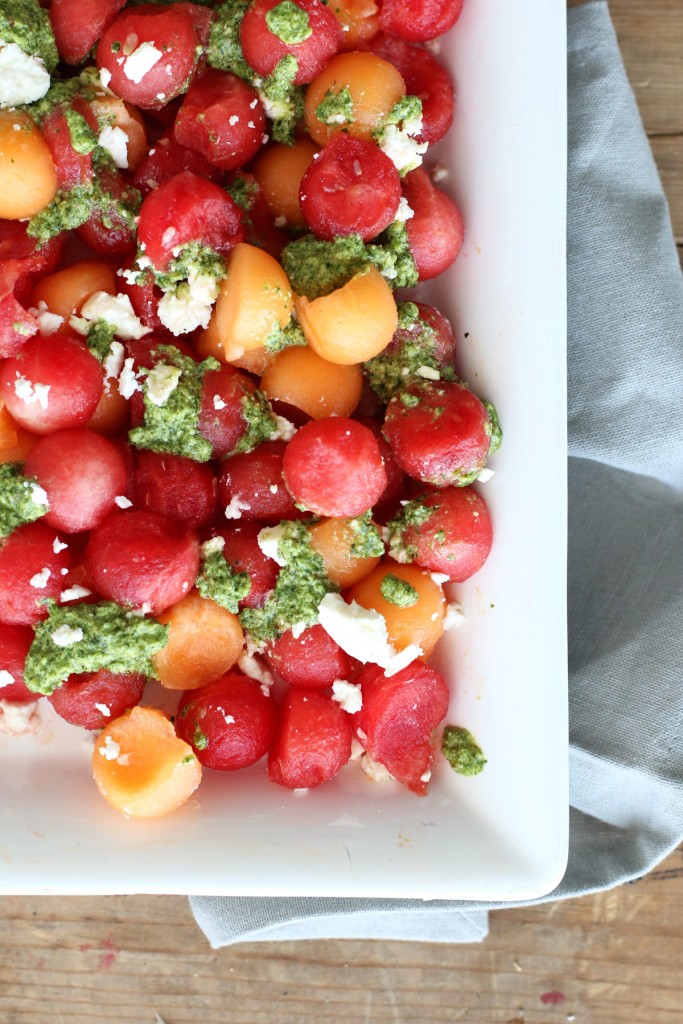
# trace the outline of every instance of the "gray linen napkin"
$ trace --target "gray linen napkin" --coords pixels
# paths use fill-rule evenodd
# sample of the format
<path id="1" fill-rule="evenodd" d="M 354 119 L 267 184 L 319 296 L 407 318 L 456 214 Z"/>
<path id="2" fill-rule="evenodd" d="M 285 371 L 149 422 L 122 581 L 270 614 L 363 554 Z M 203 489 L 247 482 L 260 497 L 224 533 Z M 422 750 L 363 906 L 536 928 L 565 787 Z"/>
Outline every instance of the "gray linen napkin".
<path id="1" fill-rule="evenodd" d="M 570 852 L 564 881 L 539 903 L 607 889 L 646 873 L 683 840 L 683 326 L 683 284 L 665 199 L 621 59 L 605 2 L 569 10 L 569 492 Z M 214 948 L 241 941 L 308 938 L 380 938 L 451 942 L 481 941 L 488 932 L 488 910 L 519 904 L 350 899 L 272 899 L 192 897 L 194 916 Z"/>

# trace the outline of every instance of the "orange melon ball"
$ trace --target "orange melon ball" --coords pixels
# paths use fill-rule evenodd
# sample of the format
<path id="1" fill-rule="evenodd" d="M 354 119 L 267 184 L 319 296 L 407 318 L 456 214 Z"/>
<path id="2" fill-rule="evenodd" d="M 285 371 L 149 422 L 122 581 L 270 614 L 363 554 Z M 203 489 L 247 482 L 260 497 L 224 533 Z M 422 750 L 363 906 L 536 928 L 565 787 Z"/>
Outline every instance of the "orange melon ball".
<path id="1" fill-rule="evenodd" d="M 50 149 L 31 117 L 18 111 L 2 110 L 0 114 L 0 218 L 16 220 L 30 218 L 48 206 L 57 193 L 58 187 L 56 172 Z"/>
<path id="2" fill-rule="evenodd" d="M 299 206 L 299 188 L 302 177 L 308 168 L 318 148 L 311 140 L 303 138 L 295 141 L 294 145 L 276 144 L 265 149 L 252 166 L 252 171 L 256 180 L 263 192 L 269 208 L 278 226 L 294 229 L 306 229 L 306 224 Z"/>
<path id="3" fill-rule="evenodd" d="M 301 410 L 314 419 L 322 419 L 332 415 L 349 416 L 356 410 L 362 394 L 362 370 L 359 364 L 343 366 L 327 361 L 310 348 L 297 346 L 285 349 L 274 356 L 264 371 L 261 381 L 261 389 L 270 400 L 284 402 Z"/>
<path id="4" fill-rule="evenodd" d="M 242 653 L 244 641 L 242 628 L 238 617 L 213 601 L 203 598 L 196 590 L 192 590 L 179 602 L 158 617 L 159 621 L 170 626 L 167 645 L 152 658 L 161 684 L 168 689 L 183 690 L 195 689 L 222 676 L 234 665 Z"/>
<path id="5" fill-rule="evenodd" d="M 69 316 L 78 313 L 85 302 L 95 292 L 102 291 L 112 294 L 116 294 L 116 277 L 111 265 L 100 260 L 88 260 L 78 262 L 43 278 L 35 285 L 31 294 L 31 305 L 36 308 L 41 301 L 46 304 L 49 311 L 64 318 L 64 325 L 68 326 Z"/>
<path id="6" fill-rule="evenodd" d="M 355 137 L 370 139 L 380 123 L 406 93 L 404 80 L 396 68 L 390 63 L 370 52 L 356 51 L 339 54 L 332 59 L 320 74 L 308 87 L 305 98 L 304 117 L 306 128 L 315 142 L 323 146 L 336 134 L 342 130 Z M 318 107 L 324 100 L 341 92 L 347 89 L 351 99 L 353 121 L 346 123 L 321 121 L 317 112 Z"/>
<path id="7" fill-rule="evenodd" d="M 352 520 L 341 518 L 324 519 L 309 528 L 310 547 L 322 557 L 327 576 L 343 590 L 357 583 L 368 575 L 380 562 L 380 557 L 360 557 L 353 554 L 353 547 L 359 535 L 352 525 Z"/>
<path id="8" fill-rule="evenodd" d="M 447 605 L 442 586 L 434 581 L 429 572 L 413 565 L 404 565 L 385 560 L 361 581 L 350 588 L 347 596 L 365 608 L 374 610 L 382 614 L 386 621 L 389 640 L 399 652 L 412 643 L 419 645 L 425 658 L 429 657 L 443 634 L 443 624 Z"/>

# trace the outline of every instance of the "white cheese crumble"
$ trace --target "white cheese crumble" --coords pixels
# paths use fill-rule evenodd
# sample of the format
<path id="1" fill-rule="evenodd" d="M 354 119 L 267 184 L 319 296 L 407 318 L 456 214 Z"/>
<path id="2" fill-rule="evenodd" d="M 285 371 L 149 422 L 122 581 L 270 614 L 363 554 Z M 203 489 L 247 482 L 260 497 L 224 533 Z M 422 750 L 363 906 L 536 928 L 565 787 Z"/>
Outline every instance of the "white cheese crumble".
<path id="1" fill-rule="evenodd" d="M 235 723 L 236 719 L 231 715 L 224 712 L 223 713 L 224 720 L 226 725 L 233 724 Z"/>
<path id="2" fill-rule="evenodd" d="M 249 503 L 243 502 L 238 496 L 234 496 L 226 507 L 224 512 L 225 518 L 230 520 L 237 519 L 241 519 L 243 511 L 249 511 L 251 507 Z"/>
<path id="3" fill-rule="evenodd" d="M 42 59 L 36 55 L 29 55 L 17 44 L 0 40 L 0 108 L 10 108 L 35 102 L 45 96 L 50 86 L 50 76 Z"/>
<path id="4" fill-rule="evenodd" d="M 155 64 L 163 57 L 162 51 L 158 49 L 151 43 L 147 42 L 143 42 L 126 58 L 123 67 L 124 74 L 128 79 L 138 85 Z"/>
<path id="5" fill-rule="evenodd" d="M 99 135 L 98 140 L 99 145 L 109 153 L 116 167 L 122 169 L 128 169 L 129 165 L 128 156 L 128 147 L 129 139 L 127 133 L 119 126 L 112 126 L 108 125 L 103 129 Z"/>
<path id="6" fill-rule="evenodd" d="M 51 572 L 49 568 L 45 567 L 39 572 L 32 576 L 29 581 L 30 586 L 37 589 L 45 589 L 51 576 Z"/>
<path id="7" fill-rule="evenodd" d="M 222 553 L 225 545 L 225 539 L 221 536 L 216 536 L 202 543 L 201 548 L 201 554 L 202 558 L 207 558 L 214 554 Z"/>
<path id="8" fill-rule="evenodd" d="M 477 478 L 477 482 L 483 483 L 487 482 L 494 476 L 494 471 L 486 467 L 481 470 L 481 471 Z"/>
<path id="9" fill-rule="evenodd" d="M 237 664 L 244 674 L 269 688 L 273 684 L 274 680 L 273 676 L 269 670 L 256 658 L 249 654 L 244 654 L 238 660 Z"/>
<path id="10" fill-rule="evenodd" d="M 431 572 L 430 576 L 433 582 L 439 586 L 441 586 L 449 581 L 450 577 L 446 573 L 436 572 Z"/>
<path id="11" fill-rule="evenodd" d="M 60 601 L 63 603 L 67 603 L 78 600 L 82 598 L 90 596 L 92 592 L 87 588 L 76 584 L 69 588 L 64 590 L 60 594 Z"/>
<path id="12" fill-rule="evenodd" d="M 114 503 L 121 509 L 127 509 L 133 506 L 133 502 L 124 495 L 119 495 L 114 498 Z"/>
<path id="13" fill-rule="evenodd" d="M 401 175 L 408 173 L 421 165 L 422 161 L 422 156 L 428 148 L 428 143 L 418 143 L 412 136 L 419 133 L 422 128 L 422 118 L 404 122 L 402 130 L 396 125 L 386 125 L 383 132 L 383 138 L 380 144 L 380 149 L 390 158 Z"/>
<path id="14" fill-rule="evenodd" d="M 34 702 L 18 704 L 10 701 L 0 701 L 0 727 L 4 732 L 17 735 L 36 731 L 39 723 L 38 703 Z"/>
<path id="15" fill-rule="evenodd" d="M 73 628 L 65 624 L 56 629 L 52 634 L 52 640 L 55 645 L 61 647 L 68 647 L 83 640 L 83 631 L 81 627 Z"/>
<path id="16" fill-rule="evenodd" d="M 431 168 L 430 175 L 432 182 L 437 183 L 448 179 L 449 175 L 448 169 L 438 163 Z"/>
<path id="17" fill-rule="evenodd" d="M 47 305 L 44 300 L 40 300 L 37 307 L 31 307 L 28 311 L 36 318 L 41 336 L 51 336 L 60 328 L 64 321 L 63 317 L 49 311 Z"/>
<path id="18" fill-rule="evenodd" d="M 107 91 L 112 78 L 112 74 L 107 68 L 101 68 L 99 73 L 100 77 L 100 81 L 102 86 Z"/>
<path id="19" fill-rule="evenodd" d="M 457 628 L 463 624 L 465 619 L 461 606 L 456 603 L 449 603 L 446 608 L 446 612 L 443 624 L 444 631 L 447 631 L 453 628 Z"/>
<path id="20" fill-rule="evenodd" d="M 365 774 L 374 781 L 379 782 L 389 781 L 394 778 L 389 772 L 384 765 L 379 762 L 372 759 L 369 754 L 364 753 L 360 761 L 361 767 Z"/>
<path id="21" fill-rule="evenodd" d="M 289 441 L 293 437 L 297 430 L 296 426 L 284 417 L 276 414 L 275 417 L 276 425 L 275 430 L 270 439 L 273 440 L 280 440 Z"/>
<path id="22" fill-rule="evenodd" d="M 107 760 L 117 760 L 121 752 L 120 745 L 109 735 L 107 735 L 103 745 L 98 747 L 98 752 Z"/>
<path id="23" fill-rule="evenodd" d="M 227 407 L 227 403 L 222 399 L 221 399 L 219 395 L 213 395 L 213 406 L 215 410 L 219 411 Z"/>
<path id="24" fill-rule="evenodd" d="M 148 400 L 153 404 L 159 407 L 163 406 L 178 385 L 181 375 L 181 369 L 164 363 L 159 363 L 152 368 L 147 376 L 145 393 Z"/>
<path id="25" fill-rule="evenodd" d="M 0 669 L 0 689 L 6 687 L 10 685 L 15 681 L 13 675 L 9 671 L 5 669 Z"/>
<path id="26" fill-rule="evenodd" d="M 361 710 L 362 704 L 362 696 L 360 684 L 354 684 L 342 679 L 336 679 L 332 685 L 332 699 L 339 704 L 342 709 L 350 714 L 354 714 Z"/>
<path id="27" fill-rule="evenodd" d="M 95 709 L 99 711 L 104 717 L 111 717 L 111 710 L 109 706 L 105 704 L 101 703 L 95 703 L 94 705 Z M 109 739 L 111 737 L 106 737 Z"/>
<path id="28" fill-rule="evenodd" d="M 60 540 L 59 537 L 55 537 L 52 547 L 54 553 L 57 554 L 64 550 L 68 549 L 68 544 Z"/>
<path id="29" fill-rule="evenodd" d="M 414 211 L 410 206 L 407 199 L 405 197 L 401 197 L 395 217 L 395 221 L 404 222 L 414 217 Z"/>
<path id="30" fill-rule="evenodd" d="M 279 566 L 285 566 L 285 561 L 279 554 L 278 550 L 280 540 L 287 534 L 287 527 L 282 525 L 278 525 L 271 527 L 266 527 L 259 532 L 257 540 L 260 549 L 265 556 L 275 561 Z"/>
<path id="31" fill-rule="evenodd" d="M 141 386 L 134 368 L 134 361 L 132 357 L 125 359 L 123 367 L 118 378 L 119 387 L 119 391 L 122 397 L 129 400 L 135 392 L 143 390 Z"/>
<path id="32" fill-rule="evenodd" d="M 191 271 L 187 281 L 181 284 L 173 291 L 166 292 L 158 303 L 158 315 L 163 325 L 176 336 L 194 331 L 199 327 L 206 328 L 210 320 L 213 306 L 219 292 L 219 282 L 214 276 L 198 274 Z"/>
<path id="33" fill-rule="evenodd" d="M 295 639 L 299 639 L 306 629 L 306 622 L 298 622 L 293 624 L 291 628 L 292 637 Z"/>
<path id="34" fill-rule="evenodd" d="M 74 316 L 70 318 L 70 326 L 78 333 L 87 335 L 91 324 L 101 319 L 115 329 L 116 335 L 125 340 L 137 340 L 151 333 L 151 328 L 144 326 L 135 313 L 129 296 L 123 293 L 112 295 L 104 291 L 97 291 L 90 296 L 83 305 L 79 317 Z"/>
<path id="35" fill-rule="evenodd" d="M 287 227 L 287 218 L 282 215 L 278 215 L 274 220 L 275 226 L 280 229 Z"/>
<path id="36" fill-rule="evenodd" d="M 436 381 L 440 380 L 440 372 L 434 368 L 426 365 L 422 365 L 417 368 L 417 375 L 425 379 Z"/>
<path id="37" fill-rule="evenodd" d="M 364 663 L 373 663 L 383 668 L 387 677 L 394 675 L 424 653 L 417 644 L 411 644 L 399 652 L 389 643 L 386 622 L 382 614 L 372 609 L 366 609 L 353 600 L 349 605 L 339 594 L 325 594 L 318 608 L 319 622 L 336 643 L 348 654 Z"/>
<path id="38" fill-rule="evenodd" d="M 30 482 L 31 495 L 31 499 L 35 505 L 47 506 L 49 505 L 49 501 L 47 493 L 42 486 L 34 482 Z M 57 553 L 68 546 L 64 543 L 63 548 L 55 549 L 53 544 L 53 550 Z M 57 538 L 54 543 L 57 544 Z"/>
<path id="39" fill-rule="evenodd" d="M 22 376 L 17 371 L 14 388 L 16 396 L 26 405 L 38 403 L 43 410 L 48 409 L 48 396 L 51 386 L 38 383 L 34 383 Z"/>

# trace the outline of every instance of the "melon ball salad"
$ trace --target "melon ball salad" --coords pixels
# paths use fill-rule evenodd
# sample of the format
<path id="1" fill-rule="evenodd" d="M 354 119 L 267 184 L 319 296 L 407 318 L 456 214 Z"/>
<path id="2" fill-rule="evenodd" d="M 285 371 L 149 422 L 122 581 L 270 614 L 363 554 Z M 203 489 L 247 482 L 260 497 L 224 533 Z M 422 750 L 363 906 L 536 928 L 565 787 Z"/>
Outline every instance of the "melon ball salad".
<path id="1" fill-rule="evenodd" d="M 355 759 L 375 779 L 389 775 L 418 795 L 425 794 L 439 744 L 456 770 L 478 771 L 482 760 L 465 730 L 444 726 L 449 687 L 428 661 L 445 630 L 460 617 L 443 588 L 477 573 L 492 547 L 491 517 L 478 487 L 501 437 L 494 408 L 456 375 L 454 329 L 441 312 L 405 291 L 450 267 L 464 238 L 460 211 L 421 163 L 453 118 L 453 84 L 430 42 L 455 24 L 460 0 L 233 0 L 225 4 L 107 0 L 3 0 L 0 11 L 0 683 L 5 725 L 41 699 L 71 725 L 95 732 L 93 775 L 104 800 L 129 817 L 161 816 L 186 802 L 205 770 L 232 772 L 261 762 L 270 781 L 294 791 L 319 786 Z M 171 716 L 155 705 L 160 683 L 177 707 Z"/>

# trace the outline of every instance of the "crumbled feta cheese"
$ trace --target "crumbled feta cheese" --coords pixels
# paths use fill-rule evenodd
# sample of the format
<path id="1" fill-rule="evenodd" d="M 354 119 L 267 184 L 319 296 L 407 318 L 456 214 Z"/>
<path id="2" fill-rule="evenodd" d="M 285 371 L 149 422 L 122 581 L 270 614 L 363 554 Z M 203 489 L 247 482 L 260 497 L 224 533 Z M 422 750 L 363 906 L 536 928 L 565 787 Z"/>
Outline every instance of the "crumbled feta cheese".
<path id="1" fill-rule="evenodd" d="M 278 549 L 280 540 L 286 535 L 287 526 L 278 525 L 271 527 L 266 527 L 259 532 L 257 539 L 258 545 L 265 556 L 274 560 L 279 566 L 284 566 L 285 562 L 279 554 Z"/>
<path id="2" fill-rule="evenodd" d="M 151 332 L 151 328 L 144 326 L 134 311 L 129 296 L 123 293 L 112 295 L 104 291 L 97 291 L 90 296 L 82 306 L 80 316 L 70 318 L 70 326 L 79 333 L 87 334 L 91 324 L 101 319 L 113 327 L 117 336 L 125 340 L 140 339 Z M 81 320 L 87 321 L 84 331 Z"/>
<path id="3" fill-rule="evenodd" d="M 123 495 L 117 495 L 114 500 L 115 504 L 121 509 L 127 509 L 131 507 L 133 503 L 130 499 Z"/>
<path id="4" fill-rule="evenodd" d="M 100 81 L 104 89 L 108 90 L 112 77 L 111 72 L 105 68 L 101 68 L 99 73 L 100 77 Z"/>
<path id="5" fill-rule="evenodd" d="M 2 669 L 0 672 L 0 689 L 8 686 L 12 684 L 15 680 L 13 675 L 6 669 Z"/>
<path id="6" fill-rule="evenodd" d="M 215 410 L 219 411 L 227 407 L 227 403 L 217 395 L 213 395 L 213 405 Z"/>
<path id="7" fill-rule="evenodd" d="M 118 378 L 119 390 L 122 397 L 129 400 L 136 391 L 141 391 L 142 388 L 134 368 L 134 361 L 132 357 L 125 359 L 123 367 Z"/>
<path id="8" fill-rule="evenodd" d="M 111 717 L 111 710 L 109 706 L 105 704 L 101 703 L 95 703 L 94 706 L 104 717 Z"/>
<path id="9" fill-rule="evenodd" d="M 271 436 L 271 440 L 280 440 L 289 441 L 293 437 L 297 430 L 296 426 L 284 417 L 276 414 L 275 416 L 276 426 L 275 431 Z"/>
<path id="10" fill-rule="evenodd" d="M 362 744 L 356 736 L 353 736 L 351 743 L 351 751 L 350 760 L 355 761 L 360 759 L 365 751 L 365 749 Z"/>
<path id="11" fill-rule="evenodd" d="M 52 640 L 55 645 L 61 647 L 65 647 L 70 646 L 83 640 L 83 630 L 79 627 L 73 628 L 65 624 L 56 629 L 52 636 Z"/>
<path id="12" fill-rule="evenodd" d="M 269 486 L 269 491 L 273 494 L 277 494 L 279 491 L 279 487 L 277 484 L 273 484 Z"/>
<path id="13" fill-rule="evenodd" d="M 423 125 L 420 117 L 418 127 L 418 119 L 413 119 L 410 123 L 406 120 L 402 130 L 395 125 L 386 125 L 383 132 L 383 138 L 380 144 L 380 148 L 392 161 L 400 174 L 404 174 L 420 166 L 422 162 L 422 156 L 428 148 L 428 143 L 418 143 L 412 136 L 419 133 Z"/>
<path id="14" fill-rule="evenodd" d="M 221 536 L 216 536 L 202 543 L 201 548 L 201 554 L 203 558 L 207 558 L 214 554 L 220 553 L 223 551 L 225 544 L 225 539 Z"/>
<path id="15" fill-rule="evenodd" d="M 123 67 L 124 74 L 128 79 L 138 85 L 155 64 L 163 57 L 162 51 L 158 49 L 151 43 L 147 42 L 142 42 L 125 60 Z"/>
<path id="16" fill-rule="evenodd" d="M 430 781 L 432 773 L 430 769 L 427 769 L 420 777 L 420 781 L 426 783 Z"/>
<path id="17" fill-rule="evenodd" d="M 120 746 L 110 735 L 106 735 L 103 745 L 98 747 L 98 752 L 107 760 L 117 760 L 121 752 Z"/>
<path id="18" fill-rule="evenodd" d="M 306 623 L 302 622 L 298 622 L 293 624 L 291 628 L 292 637 L 295 639 L 299 639 L 301 635 L 302 635 L 306 628 Z"/>
<path id="19" fill-rule="evenodd" d="M 361 710 L 362 704 L 362 699 L 361 686 L 339 678 L 332 683 L 332 699 L 339 704 L 342 709 L 350 714 L 354 714 Z"/>
<path id="20" fill-rule="evenodd" d="M 42 300 L 40 300 L 37 307 L 30 307 L 28 311 L 36 318 L 41 336 L 51 336 L 60 328 L 64 321 L 64 318 L 49 311 L 46 303 Z"/>
<path id="21" fill-rule="evenodd" d="M 477 482 L 483 483 L 487 482 L 494 476 L 494 471 L 486 467 L 481 470 L 481 471 L 477 478 Z"/>
<path id="22" fill-rule="evenodd" d="M 230 126 L 234 126 L 238 123 L 240 119 L 238 115 L 234 114 L 228 118 L 228 122 Z"/>
<path id="23" fill-rule="evenodd" d="M 436 381 L 440 380 L 441 375 L 439 371 L 431 366 L 422 365 L 417 368 L 417 375 L 425 379 Z"/>
<path id="24" fill-rule="evenodd" d="M 244 654 L 239 658 L 237 663 L 240 669 L 249 677 L 268 687 L 272 686 L 274 679 L 270 671 L 264 666 L 253 656 L 249 654 Z"/>
<path id="25" fill-rule="evenodd" d="M 87 588 L 76 584 L 69 588 L 62 591 L 60 595 L 60 602 L 67 603 L 78 600 L 82 598 L 90 596 L 92 592 Z"/>
<path id="26" fill-rule="evenodd" d="M 0 727 L 4 732 L 17 735 L 36 731 L 39 721 L 38 703 L 34 701 L 20 704 L 9 701 L 0 701 Z"/>
<path id="27" fill-rule="evenodd" d="M 163 246 L 167 247 L 170 246 L 177 233 L 177 229 L 173 226 L 169 226 L 163 232 L 161 241 Z M 174 255 L 177 255 L 178 253 L 174 251 Z"/>
<path id="28" fill-rule="evenodd" d="M 111 126 L 107 125 L 100 133 L 98 139 L 98 144 L 109 153 L 116 167 L 123 169 L 128 169 L 129 165 L 128 158 L 128 147 L 129 139 L 127 133 L 119 126 Z"/>
<path id="29" fill-rule="evenodd" d="M 379 762 L 372 759 L 367 752 L 362 755 L 360 762 L 361 767 L 365 774 L 374 781 L 379 782 L 389 781 L 394 778 L 389 772 L 384 765 Z"/>
<path id="30" fill-rule="evenodd" d="M 187 281 L 182 283 L 173 291 L 166 292 L 158 303 L 158 315 L 163 325 L 176 336 L 193 331 L 199 327 L 206 328 L 211 317 L 212 308 L 219 292 L 219 282 L 214 276 L 191 273 Z"/>
<path id="31" fill-rule="evenodd" d="M 389 643 L 386 622 L 382 614 L 372 609 L 365 609 L 353 600 L 349 605 L 339 594 L 329 593 L 322 600 L 318 608 L 319 622 L 336 643 L 348 654 L 364 663 L 373 663 L 383 668 L 387 676 L 394 675 L 424 653 L 417 644 L 411 644 L 399 652 Z"/>
<path id="32" fill-rule="evenodd" d="M 125 353 L 124 345 L 117 341 L 112 341 L 109 352 L 106 357 L 103 364 L 104 375 L 105 381 L 118 378 L 123 368 Z"/>
<path id="33" fill-rule="evenodd" d="M 443 624 L 444 631 L 447 631 L 453 628 L 457 628 L 463 624 L 465 619 L 461 606 L 456 603 L 449 603 L 446 608 L 446 612 Z"/>
<path id="34" fill-rule="evenodd" d="M 37 589 L 45 589 L 51 576 L 51 572 L 49 568 L 45 567 L 39 572 L 32 576 L 29 581 L 30 586 Z"/>
<path id="35" fill-rule="evenodd" d="M 226 725 L 233 724 L 234 724 L 236 720 L 235 720 L 234 716 L 231 715 L 224 712 L 223 713 L 224 720 Z"/>
<path id="36" fill-rule="evenodd" d="M 48 396 L 51 386 L 38 383 L 34 383 L 22 376 L 17 371 L 14 388 L 16 396 L 27 406 L 37 402 L 44 411 L 48 406 Z"/>
<path id="37" fill-rule="evenodd" d="M 238 496 L 234 496 L 226 507 L 224 513 L 226 519 L 241 519 L 243 511 L 249 511 L 251 507 L 248 503 L 242 501 Z"/>
<path id="38" fill-rule="evenodd" d="M 414 211 L 410 206 L 407 199 L 405 197 L 401 197 L 395 217 L 395 221 L 404 222 L 414 217 Z"/>
<path id="39" fill-rule="evenodd" d="M 443 584 L 448 582 L 450 578 L 448 574 L 443 573 L 439 572 L 431 572 L 430 576 L 433 582 L 439 586 L 442 586 Z"/>
<path id="40" fill-rule="evenodd" d="M 432 182 L 437 183 L 447 179 L 449 176 L 449 170 L 440 164 L 438 163 L 431 168 L 430 175 Z"/>
<path id="41" fill-rule="evenodd" d="M 64 550 L 68 549 L 68 544 L 60 540 L 59 537 L 55 537 L 52 547 L 55 554 L 57 554 Z"/>
<path id="42" fill-rule="evenodd" d="M 42 486 L 34 482 L 30 482 L 31 498 L 34 504 L 38 505 L 47 506 L 49 505 L 49 501 L 47 493 Z M 63 548 L 55 550 L 56 553 Z M 64 544 L 64 548 L 68 545 Z"/>
<path id="43" fill-rule="evenodd" d="M 42 59 L 38 55 L 33 56 L 25 53 L 23 49 L 15 43 L 7 43 L 0 39 L 0 108 L 10 108 L 35 102 L 45 96 L 50 86 L 50 76 Z"/>
<path id="44" fill-rule="evenodd" d="M 148 400 L 155 405 L 159 407 L 163 406 L 178 385 L 181 375 L 181 369 L 164 363 L 159 363 L 152 368 L 147 376 L 145 393 Z"/>

